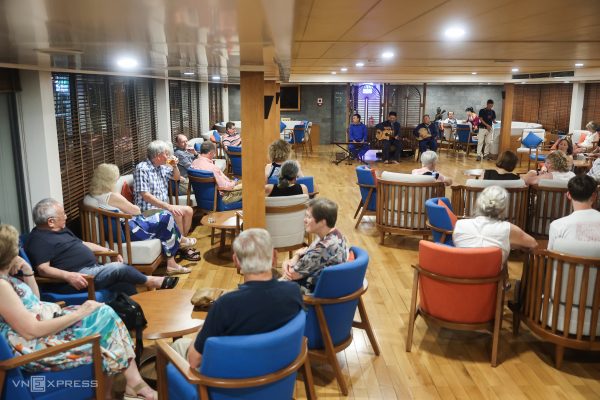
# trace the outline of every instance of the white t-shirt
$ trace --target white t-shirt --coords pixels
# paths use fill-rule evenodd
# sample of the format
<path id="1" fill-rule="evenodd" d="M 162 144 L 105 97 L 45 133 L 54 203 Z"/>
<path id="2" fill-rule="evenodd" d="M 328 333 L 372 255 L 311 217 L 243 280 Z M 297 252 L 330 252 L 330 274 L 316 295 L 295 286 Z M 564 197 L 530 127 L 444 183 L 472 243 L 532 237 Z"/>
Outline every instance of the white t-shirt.
<path id="1" fill-rule="evenodd" d="M 594 143 L 594 142 L 598 141 L 598 132 L 594 132 L 587 135 L 583 142 L 581 143 L 581 147 L 589 148 L 593 147 Z"/>
<path id="2" fill-rule="evenodd" d="M 510 251 L 510 222 L 496 220 L 483 216 L 479 216 L 474 218 L 458 220 L 454 229 L 453 236 L 453 242 L 456 247 L 471 248 L 494 247 L 498 247 L 502 250 L 503 262 L 507 261 Z"/>
<path id="3" fill-rule="evenodd" d="M 567 181 L 576 176 L 574 172 L 570 171 L 564 172 L 557 172 L 555 171 L 550 173 L 552 175 L 552 179 L 555 180 L 565 180 Z"/>
<path id="4" fill-rule="evenodd" d="M 582 210 L 576 211 L 565 217 L 555 220 L 550 224 L 549 235 L 548 249 L 552 249 L 555 240 L 559 238 L 576 241 L 593 242 L 600 242 L 600 212 L 593 209 Z"/>

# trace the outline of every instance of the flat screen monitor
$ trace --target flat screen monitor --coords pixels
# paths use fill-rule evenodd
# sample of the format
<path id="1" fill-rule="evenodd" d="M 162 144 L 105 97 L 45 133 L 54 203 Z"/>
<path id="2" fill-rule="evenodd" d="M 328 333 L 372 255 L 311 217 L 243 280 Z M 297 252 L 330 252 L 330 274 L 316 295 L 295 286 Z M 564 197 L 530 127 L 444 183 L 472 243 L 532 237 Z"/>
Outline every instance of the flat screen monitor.
<path id="1" fill-rule="evenodd" d="M 280 106 L 282 111 L 300 111 L 300 86 L 296 85 L 294 86 L 281 86 L 280 91 Z"/>

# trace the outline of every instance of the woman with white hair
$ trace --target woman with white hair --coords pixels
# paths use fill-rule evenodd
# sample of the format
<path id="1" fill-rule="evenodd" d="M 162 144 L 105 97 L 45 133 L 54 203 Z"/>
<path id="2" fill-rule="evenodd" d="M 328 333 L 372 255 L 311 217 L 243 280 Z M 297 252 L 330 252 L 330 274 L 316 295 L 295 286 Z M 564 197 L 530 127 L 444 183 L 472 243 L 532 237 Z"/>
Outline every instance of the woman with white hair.
<path id="1" fill-rule="evenodd" d="M 566 154 L 565 154 L 560 151 L 555 151 L 555 152 L 548 154 L 545 161 L 545 171 L 537 171 L 533 170 L 528 172 L 523 179 L 527 185 L 531 185 L 538 184 L 540 180 L 545 179 L 560 180 L 567 181 L 574 177 L 575 173 L 570 170 L 569 162 Z"/>
<path id="2" fill-rule="evenodd" d="M 455 226 L 453 234 L 453 242 L 456 247 L 472 248 L 489 247 L 498 247 L 502 250 L 503 262 L 507 261 L 511 248 L 535 248 L 537 244 L 536 240 L 514 224 L 504 220 L 507 211 L 509 196 L 507 190 L 499 186 L 491 186 L 484 189 L 476 200 L 476 218 L 458 220 Z"/>
<path id="3" fill-rule="evenodd" d="M 435 177 L 436 181 L 442 182 L 447 186 L 452 185 L 452 179 L 444 177 L 443 175 L 436 170 L 438 156 L 436 152 L 429 150 L 424 152 L 421 157 L 422 168 L 414 169 L 412 171 L 412 175 L 430 175 Z"/>

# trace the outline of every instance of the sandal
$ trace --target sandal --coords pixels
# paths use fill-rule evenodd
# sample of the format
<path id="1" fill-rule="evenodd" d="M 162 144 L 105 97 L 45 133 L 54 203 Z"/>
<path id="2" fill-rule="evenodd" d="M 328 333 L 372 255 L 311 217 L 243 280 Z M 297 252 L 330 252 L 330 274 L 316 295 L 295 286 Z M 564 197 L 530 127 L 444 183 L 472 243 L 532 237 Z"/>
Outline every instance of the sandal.
<path id="1" fill-rule="evenodd" d="M 150 386 L 143 381 L 134 387 L 126 386 L 125 392 L 124 399 L 141 399 L 148 400 L 148 399 L 155 400 L 159 398 L 157 392 L 150 388 Z M 151 389 L 152 395 L 152 397 L 148 397 L 141 395 L 141 391 L 147 388 Z"/>
<path id="2" fill-rule="evenodd" d="M 190 261 L 194 261 L 196 262 L 201 260 L 201 253 L 195 249 L 191 248 L 185 248 L 179 250 L 179 255 L 184 259 Z"/>
<path id="3" fill-rule="evenodd" d="M 179 280 L 179 277 L 175 277 L 168 276 L 164 277 L 161 287 L 159 288 L 162 289 L 173 289 L 177 284 Z"/>
<path id="4" fill-rule="evenodd" d="M 185 240 L 181 240 L 180 244 L 180 248 L 184 249 L 185 248 L 193 247 L 197 243 L 197 239 L 196 239 L 192 237 L 186 237 Z"/>
<path id="5" fill-rule="evenodd" d="M 177 265 L 177 267 L 172 269 L 171 270 L 168 266 L 167 269 L 167 275 L 183 274 L 187 274 L 191 272 L 191 269 L 188 268 L 180 265 Z"/>

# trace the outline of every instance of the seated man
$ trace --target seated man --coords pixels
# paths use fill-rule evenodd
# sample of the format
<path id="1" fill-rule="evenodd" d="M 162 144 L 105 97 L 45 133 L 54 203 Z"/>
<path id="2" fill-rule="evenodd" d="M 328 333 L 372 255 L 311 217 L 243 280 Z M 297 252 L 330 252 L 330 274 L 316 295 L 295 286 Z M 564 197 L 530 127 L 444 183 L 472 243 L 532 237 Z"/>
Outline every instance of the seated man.
<path id="1" fill-rule="evenodd" d="M 391 163 L 398 164 L 402 151 L 402 146 L 400 138 L 400 125 L 397 121 L 397 113 L 393 111 L 390 111 L 387 120 L 381 123 L 376 125 L 376 129 L 383 131 L 387 129 L 391 131 L 391 136 L 387 139 L 382 140 L 383 151 L 382 160 L 387 164 Z"/>
<path id="2" fill-rule="evenodd" d="M 451 131 L 453 135 L 456 131 L 458 122 L 456 118 L 453 111 L 448 111 L 448 117 L 442 121 L 444 125 L 450 125 Z"/>
<path id="3" fill-rule="evenodd" d="M 597 242 L 600 246 L 600 212 L 592 208 L 597 199 L 597 182 L 589 176 L 585 175 L 579 175 L 569 180 L 567 197 L 572 201 L 573 211 L 570 215 L 564 217 L 553 221 L 550 225 L 548 247 L 549 250 L 553 249 L 554 241 L 559 238 L 580 242 Z"/>
<path id="4" fill-rule="evenodd" d="M 368 133 L 367 128 L 365 124 L 361 122 L 361 118 L 360 114 L 354 114 L 352 117 L 352 122 L 349 127 L 348 138 L 350 142 L 359 143 L 363 143 L 367 142 L 368 137 Z M 353 158 L 358 159 L 362 161 L 365 154 L 369 149 L 369 144 L 356 145 L 350 144 L 348 147 L 351 154 Z"/>
<path id="5" fill-rule="evenodd" d="M 430 116 L 427 114 L 425 114 L 422 120 L 423 122 L 415 127 L 413 134 L 419 141 L 419 151 L 422 155 L 426 150 L 431 150 L 435 152 L 437 149 L 437 139 L 440 135 L 437 123 L 431 123 Z"/>
<path id="6" fill-rule="evenodd" d="M 143 285 L 149 288 L 171 289 L 178 283 L 178 277 L 162 277 L 146 276 L 131 266 L 124 264 L 121 256 L 116 257 L 118 261 L 102 265 L 98 264 L 94 251 L 111 251 L 94 243 L 84 242 L 75 236 L 66 226 L 67 217 L 61 204 L 53 198 L 47 198 L 37 203 L 33 209 L 33 218 L 36 226 L 29 235 L 24 245 L 24 249 L 28 256 L 34 269 L 40 276 L 61 279 L 77 290 L 81 290 L 87 287 L 87 282 L 81 274 L 94 275 L 94 284 L 96 289 L 108 289 L 116 292 L 121 291 L 131 295 L 136 293 L 135 285 Z M 66 292 L 71 291 L 65 284 L 55 290 Z"/>
<path id="7" fill-rule="evenodd" d="M 155 140 L 148 145 L 147 154 L 147 159 L 137 164 L 134 173 L 134 201 L 146 217 L 161 210 L 166 210 L 172 213 L 176 223 L 182 235 L 181 248 L 187 248 L 196 244 L 196 239 L 186 237 L 190 229 L 192 222 L 193 211 L 191 207 L 183 205 L 173 205 L 168 202 L 168 187 L 170 178 L 178 182 L 181 173 L 177 167 L 178 159 L 171 155 L 171 148 L 165 141 Z"/>
<path id="8" fill-rule="evenodd" d="M 214 158 L 216 154 L 216 148 L 214 144 L 210 142 L 203 142 L 200 151 L 200 156 L 193 161 L 190 168 L 212 172 L 215 178 L 217 186 L 221 189 L 227 189 L 221 191 L 222 198 L 224 203 L 233 203 L 242 199 L 242 183 L 236 179 L 232 180 L 227 177 L 220 168 L 214 164 Z"/>
<path id="9" fill-rule="evenodd" d="M 222 143 L 224 148 L 226 149 L 230 146 L 242 146 L 242 142 L 241 135 L 237 131 L 233 122 L 227 122 L 225 127 L 226 131 L 224 135 L 222 135 Z"/>
<path id="10" fill-rule="evenodd" d="M 174 155 L 178 158 L 178 167 L 180 174 L 180 183 L 179 181 L 180 194 L 186 194 L 188 185 L 187 174 L 187 170 L 191 165 L 194 159 L 198 158 L 198 152 L 192 147 L 188 147 L 188 137 L 182 134 L 178 134 L 176 138 Z"/>
<path id="11" fill-rule="evenodd" d="M 597 158 L 592 165 L 591 169 L 588 171 L 587 175 L 593 178 L 597 181 L 598 184 L 600 184 L 600 158 Z"/>
<path id="12" fill-rule="evenodd" d="M 318 198 L 309 202 L 304 221 L 306 232 L 315 234 L 319 237 L 309 246 L 296 251 L 293 258 L 283 262 L 282 266 L 284 275 L 281 279 L 297 281 L 305 294 L 313 291 L 323 268 L 345 262 L 348 258 L 349 250 L 346 239 L 335 226 L 337 218 L 338 205 L 327 198 Z"/>
<path id="13" fill-rule="evenodd" d="M 205 342 L 209 337 L 218 336 L 246 335 L 264 333 L 280 328 L 297 315 L 303 307 L 303 301 L 298 286 L 290 282 L 281 282 L 272 278 L 272 267 L 276 265 L 277 255 L 273 247 L 269 233 L 265 229 L 254 228 L 245 230 L 233 242 L 233 259 L 236 266 L 244 276 L 244 283 L 235 291 L 225 294 L 215 301 L 209 311 L 203 326 L 195 339 L 185 338 L 177 340 L 172 346 L 180 354 L 188 359 L 191 369 L 200 367 Z"/>

